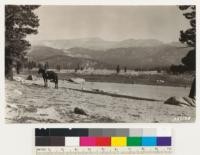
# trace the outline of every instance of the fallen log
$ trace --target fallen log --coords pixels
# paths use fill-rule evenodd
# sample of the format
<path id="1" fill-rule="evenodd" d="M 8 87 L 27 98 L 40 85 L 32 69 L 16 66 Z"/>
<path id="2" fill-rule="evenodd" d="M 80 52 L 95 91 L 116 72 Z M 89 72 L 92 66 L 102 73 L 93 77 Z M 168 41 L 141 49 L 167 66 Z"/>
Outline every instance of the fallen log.
<path id="1" fill-rule="evenodd" d="M 153 101 L 163 102 L 163 100 L 154 99 L 148 98 L 138 97 L 126 95 L 119 94 L 108 92 L 102 91 L 104 90 L 99 90 L 97 91 L 96 89 L 92 90 L 84 90 L 83 88 L 83 90 L 71 88 L 68 88 L 68 89 L 81 92 L 94 94 L 98 94 L 105 95 L 113 97 L 124 98 L 138 100 Z"/>

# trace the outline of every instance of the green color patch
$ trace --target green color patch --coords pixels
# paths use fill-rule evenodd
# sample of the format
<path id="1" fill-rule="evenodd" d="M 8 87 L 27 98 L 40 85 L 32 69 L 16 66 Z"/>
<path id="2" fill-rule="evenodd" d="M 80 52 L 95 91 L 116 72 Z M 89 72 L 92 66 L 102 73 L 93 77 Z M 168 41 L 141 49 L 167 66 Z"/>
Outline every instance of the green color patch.
<path id="1" fill-rule="evenodd" d="M 142 144 L 142 138 L 140 137 L 127 137 L 127 146 L 141 146 Z"/>

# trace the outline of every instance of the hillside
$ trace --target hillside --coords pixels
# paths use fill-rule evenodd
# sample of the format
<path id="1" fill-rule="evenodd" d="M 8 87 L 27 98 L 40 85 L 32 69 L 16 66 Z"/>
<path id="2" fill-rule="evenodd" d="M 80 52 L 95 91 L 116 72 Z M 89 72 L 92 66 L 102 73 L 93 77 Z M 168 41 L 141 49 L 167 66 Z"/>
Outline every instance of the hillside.
<path id="1" fill-rule="evenodd" d="M 117 65 L 126 66 L 130 68 L 143 68 L 162 67 L 169 66 L 173 64 L 180 64 L 181 62 L 182 57 L 183 57 L 188 53 L 188 49 L 187 48 L 183 48 L 166 45 L 161 45 L 163 46 L 147 47 L 139 47 L 119 48 L 111 49 L 104 51 L 87 49 L 78 47 L 68 49 L 66 53 L 67 53 L 72 56 L 77 57 L 89 57 L 90 59 L 94 59 L 102 62 L 111 64 L 112 65 Z"/>
<path id="2" fill-rule="evenodd" d="M 117 64 L 123 67 L 125 66 L 131 69 L 139 68 L 144 69 L 149 69 L 157 67 L 165 67 L 169 66 L 173 64 L 181 64 L 181 60 L 188 52 L 189 48 L 183 48 L 183 45 L 178 42 L 174 42 L 167 44 L 157 40 L 153 39 L 139 40 L 133 39 L 129 39 L 121 41 L 106 41 L 102 39 L 98 38 L 85 38 L 81 39 L 61 40 L 42 41 L 36 44 L 43 44 L 44 45 L 34 46 L 33 45 L 28 55 L 30 58 L 37 62 L 46 62 L 48 61 L 50 65 L 54 66 L 58 64 L 68 68 L 73 68 L 79 65 L 83 67 L 102 68 L 116 68 Z"/>
<path id="3" fill-rule="evenodd" d="M 47 57 L 51 57 L 60 55 L 63 56 L 67 56 L 66 53 L 65 53 L 61 50 L 45 46 L 32 46 L 30 50 L 29 52 L 28 50 L 28 55 L 27 53 L 28 57 L 29 57 L 35 61 L 42 61 L 46 59 Z"/>
<path id="4" fill-rule="evenodd" d="M 102 63 L 97 60 L 94 60 L 86 58 L 73 57 L 69 56 L 64 52 L 62 50 L 56 49 L 50 47 L 42 46 L 33 46 L 29 52 L 28 53 L 28 57 L 32 60 L 37 62 L 38 63 L 43 63 L 48 62 L 48 63 L 50 67 L 54 67 L 59 64 L 61 67 L 68 68 L 75 68 L 79 65 L 80 67 L 84 67 L 89 68 L 87 67 L 100 68 L 111 68 L 111 66 L 105 63 Z"/>

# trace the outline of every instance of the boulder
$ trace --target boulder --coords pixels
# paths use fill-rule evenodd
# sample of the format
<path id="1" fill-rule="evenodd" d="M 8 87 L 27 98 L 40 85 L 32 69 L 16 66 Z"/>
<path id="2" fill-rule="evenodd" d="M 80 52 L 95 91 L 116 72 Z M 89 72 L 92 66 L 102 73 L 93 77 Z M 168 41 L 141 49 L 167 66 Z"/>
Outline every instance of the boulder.
<path id="1" fill-rule="evenodd" d="M 83 109 L 76 107 L 74 108 L 74 112 L 75 114 L 86 115 L 87 116 L 88 115 Z"/>
<path id="2" fill-rule="evenodd" d="M 13 80 L 20 82 L 23 82 L 25 80 L 21 77 L 13 77 Z"/>
<path id="3" fill-rule="evenodd" d="M 171 97 L 167 99 L 164 103 L 165 104 L 175 105 L 180 106 L 193 106 L 194 107 L 195 106 L 195 102 L 194 99 L 192 99 L 188 97 L 177 97 L 173 96 L 175 97 Z"/>

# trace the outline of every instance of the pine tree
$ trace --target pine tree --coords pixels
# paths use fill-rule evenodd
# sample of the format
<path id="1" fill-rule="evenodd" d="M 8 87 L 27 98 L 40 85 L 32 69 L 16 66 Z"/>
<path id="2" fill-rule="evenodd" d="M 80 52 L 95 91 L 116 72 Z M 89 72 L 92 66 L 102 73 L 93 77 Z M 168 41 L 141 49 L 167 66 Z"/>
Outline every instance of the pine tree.
<path id="1" fill-rule="evenodd" d="M 119 74 L 120 70 L 120 66 L 118 64 L 116 70 L 117 74 Z"/>
<path id="2" fill-rule="evenodd" d="M 6 78 L 11 79 L 13 79 L 13 74 L 12 69 L 14 65 L 21 62 L 24 58 L 26 54 L 26 51 L 30 45 L 30 43 L 25 39 L 27 35 L 33 34 L 37 34 L 37 28 L 39 25 L 39 20 L 37 16 L 32 12 L 40 6 L 34 5 L 6 5 L 5 8 L 5 72 Z"/>
<path id="3" fill-rule="evenodd" d="M 180 42 L 187 45 L 187 46 L 192 48 L 184 58 L 182 58 L 182 62 L 187 68 L 187 70 L 195 71 L 196 67 L 196 7 L 192 5 L 185 6 L 185 5 L 183 6 L 179 6 L 179 9 L 185 12 L 182 14 L 186 17 L 185 18 L 189 20 L 190 24 L 191 27 L 188 29 L 184 31 L 180 31 L 180 39 L 179 37 Z M 189 97 L 194 98 L 195 98 L 195 91 L 196 87 L 195 82 L 195 77 L 190 91 Z"/>
<path id="4" fill-rule="evenodd" d="M 125 65 L 124 70 L 125 74 L 127 71 L 127 67 Z"/>

